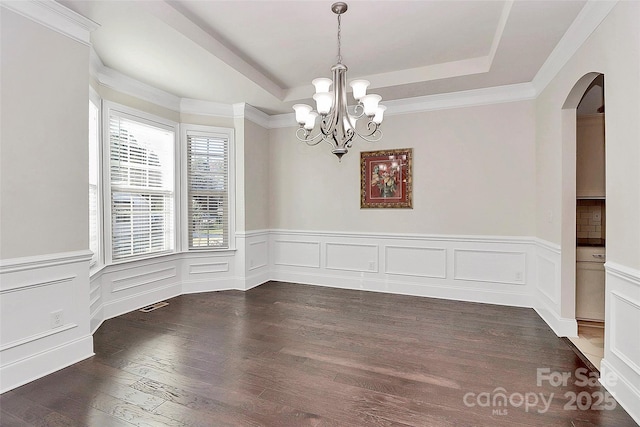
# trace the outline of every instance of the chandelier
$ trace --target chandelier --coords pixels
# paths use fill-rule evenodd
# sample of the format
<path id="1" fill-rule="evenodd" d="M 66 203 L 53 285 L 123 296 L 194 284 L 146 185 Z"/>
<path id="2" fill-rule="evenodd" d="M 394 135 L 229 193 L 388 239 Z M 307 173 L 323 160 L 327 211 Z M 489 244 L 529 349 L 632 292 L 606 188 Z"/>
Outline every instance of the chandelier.
<path id="1" fill-rule="evenodd" d="M 293 106 L 299 127 L 296 132 L 297 138 L 311 146 L 324 141 L 331 145 L 333 153 L 340 159 L 346 154 L 353 144 L 353 140 L 356 135 L 369 142 L 379 141 L 382 137 L 382 133 L 379 129 L 386 107 L 378 104 L 382 96 L 375 94 L 365 94 L 370 82 L 366 80 L 355 80 L 350 82 L 353 92 L 353 96 L 357 103 L 354 107 L 348 107 L 347 100 L 346 77 L 347 67 L 342 63 L 341 48 L 341 15 L 347 11 L 348 5 L 343 2 L 335 2 L 330 9 L 337 15 L 338 23 L 337 39 L 338 45 L 337 63 L 331 68 L 333 79 L 317 78 L 312 81 L 316 91 L 313 97 L 316 103 L 316 113 L 311 106 L 304 104 L 297 104 Z M 319 130 L 313 135 L 317 116 L 321 116 Z M 366 128 L 363 124 L 360 131 L 356 129 L 356 124 L 365 121 L 359 119 L 366 119 Z M 330 90 L 333 85 L 333 91 Z"/>

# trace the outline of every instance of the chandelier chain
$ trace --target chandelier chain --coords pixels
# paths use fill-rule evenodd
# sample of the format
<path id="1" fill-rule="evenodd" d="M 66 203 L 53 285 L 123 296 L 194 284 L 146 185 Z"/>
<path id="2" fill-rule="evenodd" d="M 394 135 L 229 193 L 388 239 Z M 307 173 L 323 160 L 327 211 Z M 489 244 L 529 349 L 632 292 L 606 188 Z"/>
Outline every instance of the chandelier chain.
<path id="1" fill-rule="evenodd" d="M 337 35 L 338 51 L 337 61 L 340 65 L 342 63 L 341 46 L 341 14 L 338 14 L 338 31 Z"/>

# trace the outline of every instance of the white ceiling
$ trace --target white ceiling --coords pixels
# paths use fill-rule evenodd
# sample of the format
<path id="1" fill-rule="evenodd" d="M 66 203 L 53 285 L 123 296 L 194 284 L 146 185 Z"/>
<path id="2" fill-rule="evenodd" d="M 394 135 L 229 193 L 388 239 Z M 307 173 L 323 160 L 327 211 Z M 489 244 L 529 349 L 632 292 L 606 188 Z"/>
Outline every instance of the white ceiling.
<path id="1" fill-rule="evenodd" d="M 223 1 L 184 0 L 162 1 L 113 1 L 59 0 L 61 4 L 98 23 L 100 27 L 92 33 L 91 40 L 97 54 L 105 66 L 181 98 L 188 98 L 229 104 L 245 102 L 270 114 L 288 112 L 295 102 L 309 102 L 313 89 L 310 83 L 314 77 L 330 77 L 330 69 L 337 57 L 337 19 L 330 9 L 332 1 L 299 0 L 295 1 L 245 0 Z M 349 68 L 348 79 L 365 78 L 372 82 L 370 90 L 389 100 L 530 82 L 586 3 L 586 0 L 446 1 L 420 0 L 350 0 L 348 11 L 342 17 L 342 60 Z"/>

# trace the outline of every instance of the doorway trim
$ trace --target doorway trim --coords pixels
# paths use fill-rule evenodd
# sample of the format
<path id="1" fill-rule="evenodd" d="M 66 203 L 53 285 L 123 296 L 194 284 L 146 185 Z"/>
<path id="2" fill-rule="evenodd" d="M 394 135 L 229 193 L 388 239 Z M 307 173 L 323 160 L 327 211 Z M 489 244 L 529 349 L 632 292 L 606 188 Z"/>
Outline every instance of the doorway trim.
<path id="1" fill-rule="evenodd" d="M 561 318 L 575 319 L 576 292 L 576 186 L 577 114 L 577 107 L 590 84 L 600 75 L 605 73 L 597 72 L 591 72 L 582 76 L 574 85 L 567 96 L 561 110 L 562 142 L 562 184 L 561 217 L 561 266 L 560 299 L 560 314 Z"/>

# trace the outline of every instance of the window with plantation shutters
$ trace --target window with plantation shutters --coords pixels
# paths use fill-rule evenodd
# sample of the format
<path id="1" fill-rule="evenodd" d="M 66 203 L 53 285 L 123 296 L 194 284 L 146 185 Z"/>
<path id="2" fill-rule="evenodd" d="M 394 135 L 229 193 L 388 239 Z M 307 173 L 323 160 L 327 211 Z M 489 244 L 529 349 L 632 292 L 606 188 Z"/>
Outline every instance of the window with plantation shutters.
<path id="1" fill-rule="evenodd" d="M 230 181 L 230 167 L 231 135 L 228 129 L 223 133 L 211 132 L 205 132 L 186 129 L 187 160 L 187 220 L 188 248 L 193 249 L 228 249 L 230 245 Z"/>
<path id="2" fill-rule="evenodd" d="M 111 110 L 109 116 L 109 161 L 111 228 L 111 260 L 120 260 L 132 257 L 171 251 L 174 249 L 174 202 L 175 196 L 174 165 L 175 133 L 172 128 L 164 127 Z"/>
<path id="3" fill-rule="evenodd" d="M 99 119 L 100 115 L 99 108 L 94 102 L 89 101 L 89 198 L 89 248 L 93 253 L 90 264 L 94 265 L 100 260 L 100 223 L 99 184 L 100 180 L 99 163 L 100 159 L 99 150 Z"/>

